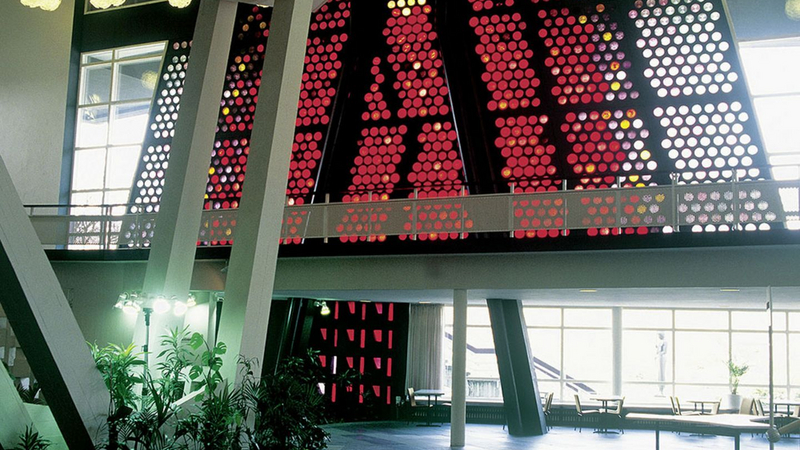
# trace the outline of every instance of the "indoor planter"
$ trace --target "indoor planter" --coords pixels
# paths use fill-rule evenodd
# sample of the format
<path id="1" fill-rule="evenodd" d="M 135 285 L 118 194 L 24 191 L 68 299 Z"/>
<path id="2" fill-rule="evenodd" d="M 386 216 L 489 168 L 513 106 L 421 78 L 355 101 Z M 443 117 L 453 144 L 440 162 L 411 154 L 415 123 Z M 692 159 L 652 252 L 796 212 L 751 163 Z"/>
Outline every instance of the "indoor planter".
<path id="1" fill-rule="evenodd" d="M 738 394 L 738 389 L 741 377 L 749 370 L 749 365 L 745 364 L 737 364 L 732 360 L 728 360 L 727 364 L 729 375 L 730 394 L 726 395 L 722 400 L 721 409 L 726 410 L 733 410 L 738 412 L 742 400 L 742 396 Z"/>

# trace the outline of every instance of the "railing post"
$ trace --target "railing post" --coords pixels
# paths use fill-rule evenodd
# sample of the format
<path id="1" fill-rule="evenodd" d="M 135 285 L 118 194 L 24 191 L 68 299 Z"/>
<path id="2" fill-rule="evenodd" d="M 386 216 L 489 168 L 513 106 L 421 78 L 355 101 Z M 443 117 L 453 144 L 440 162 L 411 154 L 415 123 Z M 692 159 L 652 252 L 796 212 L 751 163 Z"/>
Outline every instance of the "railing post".
<path id="1" fill-rule="evenodd" d="M 412 210 L 412 232 L 411 239 L 415 241 L 417 240 L 417 209 L 418 195 L 419 191 L 417 187 L 414 190 L 414 201 L 411 208 Z"/>
<path id="2" fill-rule="evenodd" d="M 466 234 L 465 229 L 466 215 L 465 186 L 462 185 L 460 194 L 462 199 L 461 204 L 461 222 L 460 226 L 461 230 L 460 239 L 466 239 Z"/>
<path id="3" fill-rule="evenodd" d="M 323 208 L 323 241 L 326 245 L 329 241 L 328 232 L 329 234 L 329 212 L 330 194 L 326 192 L 325 197 L 325 205 Z"/>
<path id="4" fill-rule="evenodd" d="M 367 230 L 366 228 L 367 233 L 366 237 L 368 242 L 372 242 L 371 238 L 373 237 L 372 231 L 373 229 L 373 224 L 372 213 L 374 210 L 374 205 L 368 205 L 365 209 L 367 213 L 367 219 L 368 217 L 367 226 Z M 368 195 L 368 201 L 370 204 L 373 200 L 372 199 L 373 192 L 369 190 Z"/>
<path id="5" fill-rule="evenodd" d="M 109 205 L 101 205 L 101 218 L 99 222 L 100 226 L 99 245 L 100 249 L 103 250 L 107 249 L 107 229 L 109 221 L 108 219 L 109 215 Z"/>
<path id="6" fill-rule="evenodd" d="M 515 182 L 510 183 L 510 193 L 507 204 L 508 210 L 508 221 L 509 237 L 512 238 L 514 237 L 514 208 L 513 206 L 515 190 Z"/>
<path id="7" fill-rule="evenodd" d="M 733 205 L 732 205 L 734 216 L 734 220 L 732 226 L 733 229 L 738 230 L 740 229 L 739 212 L 739 202 L 740 198 L 738 190 L 738 173 L 734 172 L 733 178 L 731 184 L 731 188 L 733 196 Z"/>
<path id="8" fill-rule="evenodd" d="M 622 234 L 621 217 L 621 193 L 622 185 L 621 178 L 618 178 L 618 185 L 615 194 L 615 224 L 618 230 L 618 233 Z"/>
<path id="9" fill-rule="evenodd" d="M 679 232 L 679 225 L 678 206 L 680 202 L 678 196 L 677 190 L 678 176 L 680 176 L 676 173 L 670 173 L 671 185 L 671 194 L 672 208 L 671 206 L 673 232 Z"/>
<path id="10" fill-rule="evenodd" d="M 563 178 L 562 185 L 564 194 L 563 195 L 563 217 L 562 236 L 567 237 L 569 229 L 567 224 L 568 220 L 568 193 L 567 195 L 568 189 L 568 180 Z"/>

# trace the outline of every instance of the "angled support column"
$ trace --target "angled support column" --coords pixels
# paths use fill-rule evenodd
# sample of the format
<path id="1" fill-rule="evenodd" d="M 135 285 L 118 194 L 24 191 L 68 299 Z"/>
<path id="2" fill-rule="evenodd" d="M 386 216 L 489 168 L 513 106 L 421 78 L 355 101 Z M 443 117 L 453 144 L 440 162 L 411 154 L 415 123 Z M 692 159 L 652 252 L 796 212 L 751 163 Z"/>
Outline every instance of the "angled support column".
<path id="1" fill-rule="evenodd" d="M 7 370 L 0 364 L 0 417 L 4 418 L 0 422 L 0 448 L 13 448 L 17 445 L 19 436 L 25 432 L 26 426 L 32 425 L 32 420 L 27 411 Z"/>
<path id="2" fill-rule="evenodd" d="M 230 380 L 236 375 L 236 360 L 239 355 L 263 360 L 273 288 L 289 167 L 308 30 L 313 0 L 276 0 L 272 17 L 259 96 L 259 106 L 255 114 L 247 172 L 247 177 L 238 214 L 236 233 L 230 259 L 218 340 L 227 344 L 229 349 L 225 357 L 223 369 Z"/>
<path id="3" fill-rule="evenodd" d="M 188 295 L 195 255 L 198 232 L 200 226 L 211 151 L 213 147 L 220 100 L 222 94 L 237 6 L 236 2 L 213 0 L 201 0 L 181 104 L 180 117 L 176 124 L 169 164 L 146 271 L 144 286 L 146 292 L 184 298 Z"/>
<path id="4" fill-rule="evenodd" d="M 509 434 L 513 436 L 532 436 L 545 434 L 547 429 L 532 357 L 528 343 L 527 332 L 522 311 L 522 304 L 520 300 L 487 299 L 487 303 L 494 340 Z"/>
<path id="5" fill-rule="evenodd" d="M 467 342 L 466 336 L 467 330 L 467 290 L 458 289 L 454 291 L 453 304 L 453 353 L 451 417 L 451 447 L 465 447 L 466 402 L 466 364 Z"/>
<path id="6" fill-rule="evenodd" d="M 0 157 L 0 222 L 0 284 L 4 288 L 0 300 L 10 323 L 29 360 L 33 372 L 42 387 L 56 421 L 68 445 L 76 449 L 89 449 L 94 447 L 94 441 L 99 435 L 100 427 L 105 423 L 109 400 L 109 395 L 59 283 L 43 250 L 40 242 L 23 207 L 4 163 Z"/>
<path id="7" fill-rule="evenodd" d="M 201 0 L 192 43 L 191 57 L 188 67 L 181 104 L 180 116 L 176 126 L 165 182 L 142 290 L 152 295 L 175 296 L 183 301 L 188 297 L 194 264 L 211 152 L 213 148 L 220 101 L 224 85 L 237 6 L 236 2 L 213 0 Z M 151 316 L 150 342 L 146 343 L 144 318 L 140 315 L 135 330 L 134 342 L 156 356 L 160 350 L 158 337 L 167 329 L 180 326 L 182 321 L 171 314 Z M 151 368 L 155 363 L 155 358 L 150 358 Z"/>

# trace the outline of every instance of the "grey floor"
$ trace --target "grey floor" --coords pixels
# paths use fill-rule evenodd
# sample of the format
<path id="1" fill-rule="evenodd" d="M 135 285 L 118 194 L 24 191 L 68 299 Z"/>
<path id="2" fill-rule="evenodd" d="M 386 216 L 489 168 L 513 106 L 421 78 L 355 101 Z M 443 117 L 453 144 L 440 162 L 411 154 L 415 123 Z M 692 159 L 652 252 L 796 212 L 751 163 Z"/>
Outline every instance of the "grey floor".
<path id="1" fill-rule="evenodd" d="M 486 425 L 468 424 L 466 431 L 466 450 L 568 450 L 650 450 L 655 448 L 654 432 L 643 430 L 626 430 L 624 434 L 593 434 L 591 429 L 584 429 L 581 434 L 571 428 L 555 427 L 545 436 L 519 438 L 511 437 L 498 425 Z M 450 449 L 449 438 L 450 429 L 448 425 L 433 428 L 419 427 L 401 422 L 368 422 L 330 425 L 325 428 L 331 433 L 330 450 L 387 450 Z M 677 434 L 661 431 L 661 450 L 699 449 L 704 450 L 734 450 L 734 439 L 730 437 L 714 436 L 692 436 L 687 433 Z M 764 437 L 744 434 L 741 439 L 741 450 L 769 449 L 769 444 Z M 784 439 L 775 445 L 776 449 L 800 449 L 800 439 Z"/>

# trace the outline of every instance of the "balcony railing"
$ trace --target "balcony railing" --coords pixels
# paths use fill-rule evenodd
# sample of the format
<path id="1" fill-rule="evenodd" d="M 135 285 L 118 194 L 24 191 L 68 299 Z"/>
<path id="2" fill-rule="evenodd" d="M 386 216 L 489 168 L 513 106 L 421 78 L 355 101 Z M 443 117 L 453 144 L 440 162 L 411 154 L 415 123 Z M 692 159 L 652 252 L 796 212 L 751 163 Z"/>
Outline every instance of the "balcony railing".
<path id="1" fill-rule="evenodd" d="M 415 198 L 382 200 L 348 203 L 320 203 L 284 207 L 281 235 L 283 242 L 300 243 L 308 239 L 352 241 L 380 241 L 391 235 L 411 240 L 464 239 L 475 233 L 504 233 L 512 237 L 565 235 L 571 230 L 586 230 L 599 234 L 639 233 L 658 228 L 661 232 L 685 231 L 764 230 L 778 226 L 790 229 L 800 229 L 800 181 L 749 181 L 737 182 L 681 185 L 677 184 L 636 188 L 606 189 L 482 195 L 464 195 L 444 198 Z M 28 205 L 31 220 L 44 246 L 80 249 L 148 248 L 156 224 L 156 214 L 124 214 L 129 205 L 83 206 L 79 205 Z M 236 210 L 212 210 L 203 212 L 197 240 L 202 245 L 230 245 L 235 237 Z"/>

